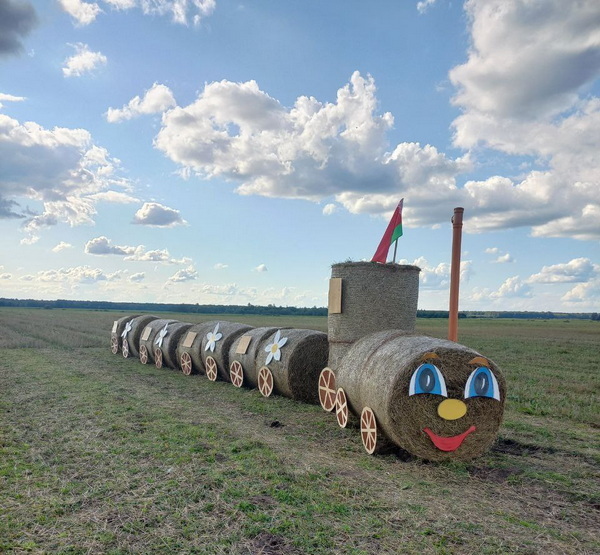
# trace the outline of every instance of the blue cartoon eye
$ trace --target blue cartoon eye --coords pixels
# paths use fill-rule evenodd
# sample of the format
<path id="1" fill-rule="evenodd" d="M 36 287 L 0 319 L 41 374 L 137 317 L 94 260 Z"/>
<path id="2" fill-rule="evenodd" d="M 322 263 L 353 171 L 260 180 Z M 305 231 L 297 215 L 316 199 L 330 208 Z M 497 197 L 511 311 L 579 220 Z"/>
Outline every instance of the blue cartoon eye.
<path id="1" fill-rule="evenodd" d="M 447 391 L 445 381 L 439 369 L 431 363 L 424 363 L 416 369 L 411 378 L 409 389 L 409 395 L 423 394 L 426 393 L 435 394 L 447 397 Z"/>
<path id="2" fill-rule="evenodd" d="M 500 400 L 500 394 L 497 379 L 489 368 L 482 366 L 475 369 L 471 374 L 466 382 L 464 395 L 465 399 L 473 397 L 485 397 Z"/>

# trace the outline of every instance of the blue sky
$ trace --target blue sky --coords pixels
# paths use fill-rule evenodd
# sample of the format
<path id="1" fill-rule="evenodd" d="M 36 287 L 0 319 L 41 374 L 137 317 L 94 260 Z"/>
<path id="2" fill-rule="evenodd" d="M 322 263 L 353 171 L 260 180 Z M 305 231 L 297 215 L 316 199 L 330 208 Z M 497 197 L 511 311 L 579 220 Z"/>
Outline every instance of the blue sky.
<path id="1" fill-rule="evenodd" d="M 460 308 L 466 310 L 539 310 L 592 312 L 600 309 L 600 4 L 595 0 L 566 3 L 562 0 L 289 1 L 163 0 L 0 0 L 0 297 L 325 306 L 331 263 L 372 258 L 395 205 L 404 197 L 404 235 L 398 244 L 398 259 L 421 267 L 420 309 L 444 309 L 448 306 L 451 218 L 455 206 L 465 207 Z"/>

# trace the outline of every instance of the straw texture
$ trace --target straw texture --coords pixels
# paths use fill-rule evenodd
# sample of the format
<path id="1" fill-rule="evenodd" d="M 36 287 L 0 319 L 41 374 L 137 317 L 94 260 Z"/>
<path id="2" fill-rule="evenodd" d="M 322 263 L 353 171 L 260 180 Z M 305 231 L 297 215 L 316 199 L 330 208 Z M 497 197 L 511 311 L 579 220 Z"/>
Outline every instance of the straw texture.
<path id="1" fill-rule="evenodd" d="M 467 460 L 480 455 L 493 443 L 502 420 L 506 390 L 505 380 L 499 368 L 488 359 L 488 367 L 497 379 L 500 391 L 500 400 L 480 397 L 465 398 L 465 386 L 468 378 L 478 365 L 468 364 L 473 358 L 482 356 L 471 349 L 450 341 L 423 336 L 415 336 L 395 329 L 371 334 L 356 342 L 343 359 L 336 376 L 336 385 L 345 389 L 352 412 L 359 414 L 365 406 L 369 406 L 375 413 L 378 425 L 386 436 L 397 445 L 416 456 L 430 460 L 458 459 Z M 446 420 L 438 414 L 438 408 L 444 397 L 428 393 L 409 396 L 409 387 L 412 375 L 422 363 L 423 355 L 434 352 L 439 358 L 427 359 L 439 369 L 445 381 L 448 398 L 463 400 L 468 410 L 465 415 L 453 420 Z M 475 431 L 467 436 L 459 447 L 449 452 L 437 448 L 424 429 L 428 428 L 437 435 L 445 438 L 457 436 L 468 430 L 471 426 L 475 426 Z"/>
<path id="2" fill-rule="evenodd" d="M 327 335 L 319 331 L 300 329 L 282 329 L 280 334 L 282 339 L 287 337 L 287 341 L 280 350 L 281 357 L 279 361 L 272 359 L 267 365 L 267 358 L 269 354 L 265 349 L 274 342 L 276 333 L 269 336 L 261 342 L 256 359 L 256 369 L 266 366 L 271 370 L 274 380 L 274 392 L 301 401 L 314 404 L 318 403 L 318 380 L 320 372 L 327 364 L 328 346 Z"/>
<path id="3" fill-rule="evenodd" d="M 350 262 L 333 264 L 331 278 L 342 278 L 342 312 L 328 314 L 328 336 L 332 347 L 329 365 L 335 372 L 341 358 L 354 342 L 364 336 L 378 331 L 398 329 L 410 332 L 414 331 L 416 320 L 420 268 L 411 265 L 383 264 L 368 262 Z"/>
<path id="4" fill-rule="evenodd" d="M 155 362 L 155 349 L 157 346 L 153 343 L 161 329 L 168 323 L 170 328 L 174 324 L 179 323 L 178 321 L 170 319 L 156 319 L 146 324 L 151 328 L 151 332 L 148 338 L 144 341 L 141 337 L 143 333 L 143 327 L 140 333 L 140 339 L 139 344 L 140 346 L 145 345 L 148 352 L 148 357 L 150 362 Z M 164 346 L 162 349 L 164 354 Z M 164 339 L 163 341 L 163 347 L 164 345 Z"/>
<path id="5" fill-rule="evenodd" d="M 244 385 L 251 388 L 256 388 L 258 385 L 258 372 L 259 368 L 256 364 L 259 349 L 265 339 L 275 334 L 278 328 L 268 327 L 261 327 L 251 329 L 238 336 L 231 346 L 229 353 L 229 360 L 230 364 L 236 359 L 242 366 L 244 374 Z M 245 354 L 236 353 L 241 339 L 246 336 L 252 337 Z"/>
<path id="6" fill-rule="evenodd" d="M 177 322 L 176 323 L 170 324 L 168 329 L 168 333 L 163 340 L 162 346 L 163 356 L 163 365 L 175 369 L 180 369 L 179 360 L 177 356 L 177 348 L 180 340 L 193 325 L 189 323 L 185 323 Z"/>
<path id="7" fill-rule="evenodd" d="M 206 334 L 213 330 L 218 322 L 219 321 L 210 321 L 193 325 L 181 336 L 178 343 L 176 355 L 178 363 L 178 367 L 180 367 L 181 355 L 185 352 L 189 353 L 192 360 L 193 366 L 192 373 L 196 373 L 205 374 L 205 369 L 204 362 L 201 354 L 202 344 Z M 190 347 L 184 347 L 183 344 L 188 333 L 195 333 L 196 335 L 192 342 Z"/>
<path id="8" fill-rule="evenodd" d="M 229 353 L 231 346 L 235 340 L 253 327 L 247 325 L 225 321 L 219 321 L 219 327 L 218 331 L 222 336 L 215 344 L 214 350 L 205 350 L 208 343 L 207 333 L 203 337 L 201 347 L 201 354 L 204 364 L 206 363 L 206 357 L 210 356 L 214 358 L 217 364 L 217 370 L 218 376 L 221 380 L 231 382 L 229 371 Z M 214 331 L 214 328 L 208 331 Z"/>
<path id="9" fill-rule="evenodd" d="M 130 356 L 139 357 L 140 338 L 144 328 L 151 322 L 158 319 L 158 317 L 153 315 L 143 315 L 132 318 L 132 330 L 128 333 L 127 338 L 129 346 L 129 350 Z"/>

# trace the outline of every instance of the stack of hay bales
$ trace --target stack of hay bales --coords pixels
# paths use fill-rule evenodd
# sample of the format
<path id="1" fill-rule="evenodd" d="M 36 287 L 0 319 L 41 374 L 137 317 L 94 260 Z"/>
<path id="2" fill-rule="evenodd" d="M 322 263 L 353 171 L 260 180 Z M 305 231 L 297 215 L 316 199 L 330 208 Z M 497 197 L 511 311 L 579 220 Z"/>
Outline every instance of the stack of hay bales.
<path id="1" fill-rule="evenodd" d="M 428 460 L 443 460 L 448 459 L 467 460 L 482 454 L 494 441 L 502 419 L 506 389 L 504 377 L 496 365 L 473 350 L 448 340 L 413 335 L 397 330 L 387 330 L 363 337 L 352 346 L 336 371 L 336 385 L 345 391 L 351 412 L 359 416 L 366 407 L 372 410 L 376 418 L 377 431 L 397 445 L 412 454 Z M 446 395 L 430 393 L 409 394 L 411 381 L 419 368 L 428 361 L 439 370 L 446 388 Z M 479 396 L 467 397 L 466 390 L 467 379 L 484 363 L 497 380 L 499 399 Z M 453 414 L 451 419 L 444 418 L 440 405 L 446 399 L 460 406 L 464 402 L 465 414 Z M 435 444 L 430 432 L 443 439 L 436 439 L 440 445 Z M 458 445 L 447 446 L 450 440 Z"/>
<path id="2" fill-rule="evenodd" d="M 330 293 L 328 319 L 328 333 L 330 346 L 328 366 L 335 372 L 345 354 L 355 341 L 371 333 L 391 329 L 398 329 L 410 332 L 414 331 L 416 321 L 420 268 L 411 265 L 383 264 L 371 262 L 349 262 L 333 264 L 330 285 Z"/>
<path id="3" fill-rule="evenodd" d="M 258 349 L 258 355 L 256 359 L 256 368 L 260 369 L 266 367 L 271 372 L 273 379 L 273 390 L 281 395 L 309 403 L 318 403 L 317 383 L 320 372 L 327 363 L 328 347 L 327 335 L 318 331 L 302 329 L 283 329 L 263 339 Z M 278 332 L 280 337 L 279 345 L 286 339 L 285 343 L 278 349 L 272 347 L 276 342 Z M 279 361 L 275 356 L 271 356 L 275 350 L 279 350 Z"/>
<path id="4" fill-rule="evenodd" d="M 259 327 L 250 329 L 241 335 L 233 342 L 229 352 L 230 370 L 232 362 L 236 361 L 241 365 L 243 373 L 243 383 L 246 387 L 255 388 L 258 386 L 258 368 L 256 362 L 260 347 L 264 345 L 264 340 L 274 335 L 278 328 L 270 327 Z"/>
<path id="5" fill-rule="evenodd" d="M 205 373 L 204 361 L 201 354 L 203 341 L 207 334 L 214 329 L 218 322 L 216 321 L 208 321 L 210 322 L 199 323 L 191 326 L 181 338 L 177 347 L 177 358 L 179 365 L 183 367 L 182 356 L 185 354 L 191 358 L 192 366 L 189 373 Z"/>
<path id="6" fill-rule="evenodd" d="M 179 358 L 177 355 L 177 350 L 181 339 L 184 335 L 193 325 L 189 323 L 176 322 L 168 325 L 168 333 L 164 338 L 162 343 L 163 365 L 173 369 L 179 369 Z"/>
<path id="7" fill-rule="evenodd" d="M 133 319 L 140 315 L 129 315 L 116 320 L 113 322 L 113 326 L 111 332 L 111 350 L 113 354 L 117 354 L 122 348 L 123 342 L 123 334 L 125 330 L 128 323 L 130 323 L 130 327 Z M 131 330 L 128 330 L 126 335 L 128 336 Z M 127 351 L 129 351 L 129 345 L 128 343 Z"/>
<path id="8" fill-rule="evenodd" d="M 224 381 L 230 382 L 229 367 L 229 353 L 231 346 L 235 340 L 253 327 L 247 325 L 225 321 L 219 321 L 212 330 L 206 333 L 202 339 L 201 348 L 201 356 L 208 376 L 212 379 L 208 367 L 212 366 L 213 362 L 207 362 L 209 358 L 216 363 L 217 376 Z M 222 336 L 219 339 L 211 343 L 209 338 L 215 331 Z"/>

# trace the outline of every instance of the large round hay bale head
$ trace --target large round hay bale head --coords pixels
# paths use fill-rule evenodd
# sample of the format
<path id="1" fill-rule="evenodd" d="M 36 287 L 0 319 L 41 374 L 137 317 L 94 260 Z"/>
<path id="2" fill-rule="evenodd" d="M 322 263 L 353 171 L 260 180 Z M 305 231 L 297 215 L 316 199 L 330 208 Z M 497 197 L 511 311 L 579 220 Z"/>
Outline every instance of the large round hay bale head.
<path id="1" fill-rule="evenodd" d="M 317 386 L 320 372 L 326 366 L 328 353 L 328 343 L 326 334 L 318 331 L 302 329 L 281 329 L 261 341 L 256 359 L 256 367 L 258 371 L 258 388 L 264 396 L 270 394 L 269 389 L 284 396 L 308 403 L 318 403 L 318 391 Z M 269 380 L 272 380 L 272 388 L 269 387 Z"/>
<path id="2" fill-rule="evenodd" d="M 148 363 L 155 363 L 159 362 L 158 366 L 162 366 L 162 345 L 169 332 L 170 327 L 179 323 L 177 320 L 169 319 L 157 319 L 148 323 L 141 332 L 139 347 L 140 353 L 140 361 L 145 364 Z M 157 349 L 161 351 L 157 361 Z"/>
<path id="3" fill-rule="evenodd" d="M 192 326 L 193 325 L 189 323 L 176 322 L 168 325 L 168 332 L 164 337 L 162 343 L 163 365 L 175 369 L 179 369 L 179 359 L 177 355 L 177 349 L 181 339 Z"/>
<path id="4" fill-rule="evenodd" d="M 247 325 L 225 321 L 220 321 L 215 324 L 214 328 L 205 334 L 202 340 L 201 349 L 201 354 L 205 368 L 206 374 L 210 380 L 215 381 L 217 377 L 224 381 L 230 382 L 229 365 L 229 352 L 232 344 L 237 338 L 253 328 Z"/>
<path id="5" fill-rule="evenodd" d="M 243 385 L 250 388 L 256 388 L 258 385 L 258 369 L 256 362 L 259 350 L 264 340 L 274 335 L 279 328 L 271 327 L 259 327 L 248 330 L 241 335 L 233 342 L 229 352 L 230 370 L 230 378 L 234 385 L 238 385 L 232 376 L 232 372 L 241 373 L 242 381 Z"/>
<path id="6" fill-rule="evenodd" d="M 386 438 L 413 455 L 430 460 L 458 459 L 467 460 L 482 454 L 494 441 L 502 419 L 506 394 L 506 384 L 502 373 L 494 362 L 468 347 L 446 340 L 413 335 L 397 329 L 374 333 L 359 340 L 352 346 L 342 361 L 336 373 L 336 384 L 345 394 L 350 410 L 361 417 L 361 432 L 364 445 L 368 452 L 373 452 L 379 439 Z"/>
<path id="7" fill-rule="evenodd" d="M 130 321 L 131 325 L 131 329 L 126 335 L 128 354 L 130 356 L 139 357 L 140 339 L 144 329 L 150 322 L 158 319 L 158 317 L 153 315 L 141 315 L 132 318 Z M 125 342 L 123 340 L 123 347 Z"/>
<path id="8" fill-rule="evenodd" d="M 420 268 L 412 265 L 382 264 L 371 262 L 347 262 L 332 265 L 332 269 L 329 292 L 328 331 L 330 346 L 329 367 L 335 370 L 352 344 L 363 336 L 379 331 L 394 329 L 398 329 L 410 332 L 414 331 L 416 321 Z"/>
<path id="9" fill-rule="evenodd" d="M 177 354 L 178 365 L 186 375 L 205 372 L 204 362 L 201 353 L 203 340 L 208 333 L 214 329 L 219 321 L 209 321 L 192 325 L 180 338 L 177 348 Z"/>
<path id="10" fill-rule="evenodd" d="M 132 320 L 140 315 L 128 315 L 114 321 L 111 332 L 111 352 L 114 354 L 118 354 L 122 350 L 123 341 L 129 334 L 132 328 Z M 127 356 L 129 356 L 129 344 L 126 348 Z"/>

